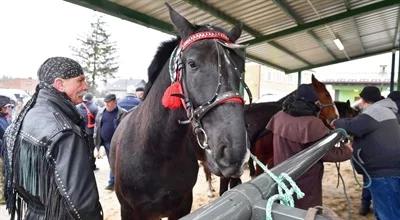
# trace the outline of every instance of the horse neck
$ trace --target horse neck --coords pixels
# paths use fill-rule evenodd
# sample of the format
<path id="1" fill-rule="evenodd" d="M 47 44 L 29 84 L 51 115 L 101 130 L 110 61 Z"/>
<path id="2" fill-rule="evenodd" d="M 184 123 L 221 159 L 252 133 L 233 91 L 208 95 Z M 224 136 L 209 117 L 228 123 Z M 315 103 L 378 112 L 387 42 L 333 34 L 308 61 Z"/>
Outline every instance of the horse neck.
<path id="1" fill-rule="evenodd" d="M 145 118 L 146 127 L 153 130 L 149 131 L 154 138 L 158 138 L 159 142 L 169 143 L 172 142 L 175 144 L 180 141 L 184 142 L 186 139 L 181 137 L 185 137 L 190 130 L 190 125 L 180 125 L 177 120 L 186 120 L 187 118 L 184 109 L 171 110 L 167 109 L 162 105 L 161 100 L 163 96 L 164 92 L 171 83 L 168 71 L 167 64 L 165 64 L 151 88 L 142 104 L 142 106 L 139 110 L 138 114 L 141 119 Z"/>

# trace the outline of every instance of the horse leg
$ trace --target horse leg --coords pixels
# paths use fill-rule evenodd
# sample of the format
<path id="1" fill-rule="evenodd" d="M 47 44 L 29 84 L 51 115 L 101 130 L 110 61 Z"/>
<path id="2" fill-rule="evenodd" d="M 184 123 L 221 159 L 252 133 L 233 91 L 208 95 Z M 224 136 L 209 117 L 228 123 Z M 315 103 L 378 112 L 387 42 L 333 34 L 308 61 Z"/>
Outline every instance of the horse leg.
<path id="1" fill-rule="evenodd" d="M 215 190 L 212 185 L 212 178 L 211 173 L 206 164 L 204 161 L 200 161 L 200 162 L 203 167 L 203 168 L 208 186 L 207 196 L 210 198 L 214 197 L 213 191 L 214 193 L 215 191 Z"/>
<path id="2" fill-rule="evenodd" d="M 133 220 L 140 219 L 139 216 L 134 215 L 136 214 L 132 208 L 127 205 L 123 205 L 121 202 L 121 220 Z"/>
<path id="3" fill-rule="evenodd" d="M 220 186 L 219 195 L 222 196 L 222 194 L 228 190 L 229 186 L 230 178 L 222 177 L 220 177 Z"/>
<path id="4" fill-rule="evenodd" d="M 248 163 L 249 171 L 251 179 L 252 178 L 256 177 L 255 176 L 255 172 L 256 172 L 254 165 L 253 159 L 250 157 Z"/>
<path id="5" fill-rule="evenodd" d="M 192 205 L 193 199 L 193 195 L 192 190 L 183 200 L 179 208 L 175 210 L 172 214 L 168 216 L 168 220 L 177 220 L 186 215 L 190 213 Z"/>
<path id="6" fill-rule="evenodd" d="M 254 149 L 254 153 L 261 162 L 269 168 L 273 167 L 273 133 L 268 131 L 265 135 L 258 139 L 255 145 Z M 257 176 L 263 173 L 264 171 L 261 167 L 257 165 L 256 168 L 256 176 Z"/>
<path id="7" fill-rule="evenodd" d="M 242 182 L 240 178 L 230 178 L 229 186 L 230 188 L 231 189 L 238 185 L 240 185 Z"/>
<path id="8" fill-rule="evenodd" d="M 223 193 L 242 183 L 241 179 L 239 178 L 232 178 L 220 177 L 220 192 L 219 194 L 221 197 Z"/>
<path id="9" fill-rule="evenodd" d="M 162 220 L 158 217 L 152 216 L 151 215 L 147 215 L 137 210 L 135 210 L 126 205 L 123 206 L 121 203 L 121 220 Z"/>

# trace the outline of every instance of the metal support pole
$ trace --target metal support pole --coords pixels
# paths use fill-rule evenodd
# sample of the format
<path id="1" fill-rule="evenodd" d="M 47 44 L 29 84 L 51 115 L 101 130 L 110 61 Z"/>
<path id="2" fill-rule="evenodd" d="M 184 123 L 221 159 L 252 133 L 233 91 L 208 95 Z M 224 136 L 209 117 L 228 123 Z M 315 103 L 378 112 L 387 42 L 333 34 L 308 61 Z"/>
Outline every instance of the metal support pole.
<path id="1" fill-rule="evenodd" d="M 399 38 L 399 42 L 398 47 L 399 47 L 398 49 L 399 53 L 398 68 L 398 72 L 397 87 L 397 91 L 400 91 L 400 36 Z"/>
<path id="2" fill-rule="evenodd" d="M 298 86 L 302 85 L 301 84 L 301 71 L 299 71 L 298 74 Z"/>
<path id="3" fill-rule="evenodd" d="M 394 91 L 394 79 L 395 63 L 396 51 L 394 48 L 392 51 L 392 56 L 391 71 L 390 86 L 390 92 Z"/>
<path id="4" fill-rule="evenodd" d="M 180 219 L 185 220 L 222 220 L 226 219 L 233 220 L 254 220 L 265 219 L 265 205 L 268 199 L 273 195 L 277 193 L 277 184 L 268 174 L 264 173 L 253 180 L 242 184 L 226 192 L 219 198 L 188 215 Z M 286 173 L 294 180 L 298 178 L 306 172 L 316 163 L 346 135 L 341 131 L 336 131 L 325 138 L 306 149 L 302 151 L 270 170 L 276 175 L 280 175 L 282 173 Z M 288 211 L 284 211 L 275 204 L 273 207 L 272 214 L 275 220 L 284 219 L 303 219 L 306 211 L 288 207 L 284 207 Z"/>

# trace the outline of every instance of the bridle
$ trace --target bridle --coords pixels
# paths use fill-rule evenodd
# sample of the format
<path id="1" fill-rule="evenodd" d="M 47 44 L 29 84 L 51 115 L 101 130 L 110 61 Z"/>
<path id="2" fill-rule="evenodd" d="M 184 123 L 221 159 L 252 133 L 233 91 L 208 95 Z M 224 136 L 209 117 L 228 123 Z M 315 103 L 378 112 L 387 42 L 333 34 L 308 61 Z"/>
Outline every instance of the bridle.
<path id="1" fill-rule="evenodd" d="M 330 124 L 330 121 L 328 121 L 328 118 L 323 117 L 322 118 L 320 114 L 323 108 L 334 107 L 335 107 L 335 106 L 334 102 L 327 104 L 320 103 L 318 100 L 317 106 L 321 109 L 320 110 L 317 115 L 318 118 L 323 119 L 324 124 L 329 128 L 332 128 L 333 129 Z"/>
<path id="2" fill-rule="evenodd" d="M 220 89 L 222 85 L 221 60 L 220 51 L 218 44 L 231 49 L 243 48 L 246 46 L 231 43 L 227 35 L 221 32 L 211 30 L 209 31 L 198 32 L 191 35 L 186 39 L 181 41 L 179 45 L 175 49 L 170 58 L 169 67 L 171 82 L 180 82 L 182 89 L 180 96 L 183 105 L 186 111 L 187 120 L 178 120 L 179 124 L 191 124 L 199 146 L 203 149 L 209 149 L 207 134 L 202 126 L 201 121 L 210 110 L 225 103 L 236 103 L 244 105 L 244 101 L 241 95 L 235 91 L 228 91 L 220 93 Z M 185 69 L 182 60 L 183 51 L 195 43 L 202 40 L 206 40 L 207 39 L 213 39 L 218 53 L 218 71 L 217 69 L 218 77 L 218 83 L 214 93 L 213 97 L 203 104 L 195 108 L 189 97 L 188 89 L 186 83 Z M 251 93 L 242 76 L 242 73 L 238 73 L 239 75 L 240 81 L 248 94 L 250 102 L 251 104 L 252 98 Z M 238 69 L 228 56 L 226 50 L 222 50 L 222 54 L 225 60 L 228 64 L 232 64 L 235 71 L 238 72 Z"/>

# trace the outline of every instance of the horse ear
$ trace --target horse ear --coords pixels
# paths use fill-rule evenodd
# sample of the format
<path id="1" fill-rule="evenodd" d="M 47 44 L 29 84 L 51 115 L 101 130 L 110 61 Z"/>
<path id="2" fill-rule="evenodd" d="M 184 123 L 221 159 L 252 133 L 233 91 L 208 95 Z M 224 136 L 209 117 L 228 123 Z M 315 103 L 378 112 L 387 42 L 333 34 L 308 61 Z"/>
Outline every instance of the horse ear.
<path id="1" fill-rule="evenodd" d="M 313 73 L 312 75 L 312 80 L 311 80 L 313 85 L 316 86 L 322 84 L 314 75 Z"/>
<path id="2" fill-rule="evenodd" d="M 182 16 L 177 12 L 167 3 L 164 4 L 168 7 L 171 20 L 175 27 L 179 35 L 182 39 L 187 38 L 194 30 L 194 26 Z"/>
<path id="3" fill-rule="evenodd" d="M 349 107 L 350 105 L 350 101 L 348 100 L 347 99 L 346 103 Z"/>
<path id="4" fill-rule="evenodd" d="M 230 31 L 229 30 L 228 36 L 231 42 L 235 42 L 240 36 L 242 31 L 242 26 L 244 25 L 241 23 L 236 24 Z"/>

